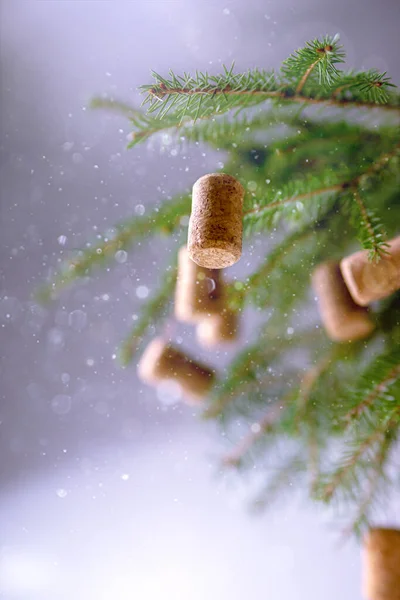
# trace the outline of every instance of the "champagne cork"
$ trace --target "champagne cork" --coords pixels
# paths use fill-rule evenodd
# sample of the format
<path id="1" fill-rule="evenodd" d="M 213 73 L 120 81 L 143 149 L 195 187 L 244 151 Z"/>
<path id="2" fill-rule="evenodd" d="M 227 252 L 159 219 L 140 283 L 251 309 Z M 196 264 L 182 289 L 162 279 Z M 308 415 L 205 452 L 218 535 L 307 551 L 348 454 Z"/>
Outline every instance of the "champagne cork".
<path id="1" fill-rule="evenodd" d="M 353 300 L 343 280 L 338 262 L 332 261 L 327 261 L 317 266 L 312 275 L 312 283 L 314 290 L 317 295 L 320 315 L 323 324 L 328 336 L 334 341 L 343 342 L 352 341 L 366 337 L 374 330 L 375 326 L 368 313 L 368 309 L 358 306 Z"/>
<path id="2" fill-rule="evenodd" d="M 185 398 L 190 404 L 197 403 L 204 399 L 210 391 L 214 381 L 214 375 L 213 371 L 204 365 L 197 362 L 161 338 L 156 338 L 147 347 L 140 360 L 138 367 L 138 374 L 141 380 L 152 385 L 156 385 L 166 380 L 173 380 L 178 383 Z"/>
<path id="3" fill-rule="evenodd" d="M 361 306 L 365 306 L 374 301 L 384 298 L 388 296 L 400 288 L 400 236 L 389 242 L 389 246 L 387 250 L 390 254 L 384 254 L 379 262 L 371 262 L 368 258 L 368 251 L 364 250 L 353 254 L 343 259 L 341 263 L 341 269 L 345 282 L 354 300 Z"/>
<path id="4" fill-rule="evenodd" d="M 364 572 L 363 591 L 365 600 L 400 600 L 400 530 L 381 528 L 373 528 L 367 534 L 364 540 L 363 558 L 364 568 Z"/>
<path id="5" fill-rule="evenodd" d="M 224 309 L 220 315 L 214 315 L 206 318 L 197 325 L 197 337 L 199 342 L 206 347 L 212 347 L 220 344 L 233 342 L 237 340 L 238 336 L 239 321 L 237 312 L 235 312 L 229 309 Z"/>
<path id="6" fill-rule="evenodd" d="M 227 174 L 219 173 L 205 175 L 197 180 L 193 187 L 192 202 L 192 210 L 189 223 L 188 238 L 188 247 L 189 255 L 195 263 L 201 266 L 214 269 L 219 269 L 230 266 L 237 262 L 241 255 L 242 246 L 243 212 L 243 204 L 244 190 L 241 184 L 233 177 Z"/>
<path id="7" fill-rule="evenodd" d="M 180 249 L 178 257 L 178 275 L 175 294 L 175 303 L 174 308 L 176 318 L 180 321 L 192 323 L 203 319 L 209 315 L 216 315 L 222 310 L 223 283 L 220 270 L 204 268 L 196 264 L 189 256 L 186 245 Z"/>

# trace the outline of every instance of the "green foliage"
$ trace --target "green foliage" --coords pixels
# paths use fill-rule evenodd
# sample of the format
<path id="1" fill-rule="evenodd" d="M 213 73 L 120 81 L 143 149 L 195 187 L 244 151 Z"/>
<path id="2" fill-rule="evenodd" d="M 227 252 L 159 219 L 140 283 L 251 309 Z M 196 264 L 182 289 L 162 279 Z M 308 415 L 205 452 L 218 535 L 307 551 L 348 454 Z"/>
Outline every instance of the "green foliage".
<path id="1" fill-rule="evenodd" d="M 305 47 L 298 50 L 285 60 L 282 67 L 282 73 L 290 80 L 295 79 L 298 83 L 295 91 L 299 92 L 308 78 L 317 75 L 318 85 L 330 87 L 335 81 L 340 74 L 335 65 L 344 62 L 345 55 L 340 44 L 338 42 L 340 36 L 326 36 L 320 40 L 316 39 L 307 43 Z"/>
<path id="2" fill-rule="evenodd" d="M 377 328 L 367 340 L 337 345 L 329 340 L 321 326 L 310 282 L 313 267 L 328 258 L 338 260 L 361 247 L 369 251 L 371 260 L 379 260 L 387 250 L 387 238 L 399 235 L 400 203 L 400 96 L 386 74 L 373 70 L 358 72 L 339 69 L 345 58 L 337 36 L 327 36 L 309 43 L 291 55 L 277 72 L 254 69 L 235 74 L 233 65 L 218 75 L 203 73 L 164 76 L 154 73 L 154 83 L 142 87 L 147 114 L 117 100 L 95 99 L 94 107 L 117 111 L 129 118 L 133 128 L 130 148 L 165 130 L 178 143 L 202 143 L 227 152 L 223 170 L 239 178 L 246 190 L 244 209 L 245 255 L 264 253 L 244 278 L 228 284 L 229 304 L 240 311 L 251 305 L 262 321 L 259 335 L 239 351 L 213 391 L 203 415 L 219 419 L 229 438 L 238 440 L 225 462 L 243 469 L 257 465 L 257 473 L 266 472 L 256 505 L 263 508 L 284 488 L 305 479 L 314 498 L 354 509 L 351 527 L 357 534 L 373 517 L 373 508 L 392 481 L 388 475 L 391 454 L 400 431 L 400 293 L 378 302 L 371 311 Z M 182 196 L 157 206 L 150 215 L 117 225 L 115 234 L 76 254 L 44 292 L 50 297 L 62 286 L 113 259 L 116 252 L 152 235 L 173 233 L 190 210 L 190 197 Z M 121 361 L 127 365 L 148 333 L 166 318 L 176 278 L 175 266 L 165 272 L 165 278 L 121 348 Z M 288 452 L 279 453 L 282 439 Z M 273 233 L 274 244 L 266 243 Z"/>
<path id="3" fill-rule="evenodd" d="M 191 201 L 188 196 L 177 197 L 173 202 L 167 203 L 155 208 L 148 216 L 125 221 L 115 226 L 115 234 L 99 239 L 87 249 L 78 252 L 74 258 L 66 263 L 59 273 L 52 280 L 49 284 L 44 286 L 39 292 L 39 297 L 45 301 L 51 299 L 64 287 L 79 277 L 88 276 L 95 267 L 104 266 L 114 259 L 116 253 L 121 250 L 129 250 L 134 243 L 155 234 L 170 234 L 179 226 L 182 216 L 189 214 Z"/>
<path id="4" fill-rule="evenodd" d="M 176 283 L 177 275 L 177 270 L 176 266 L 169 266 L 166 271 L 161 285 L 155 294 L 151 297 L 142 310 L 140 317 L 124 341 L 121 345 L 119 357 L 121 365 L 125 367 L 131 363 L 148 330 L 166 317 L 168 306 L 170 305 Z"/>

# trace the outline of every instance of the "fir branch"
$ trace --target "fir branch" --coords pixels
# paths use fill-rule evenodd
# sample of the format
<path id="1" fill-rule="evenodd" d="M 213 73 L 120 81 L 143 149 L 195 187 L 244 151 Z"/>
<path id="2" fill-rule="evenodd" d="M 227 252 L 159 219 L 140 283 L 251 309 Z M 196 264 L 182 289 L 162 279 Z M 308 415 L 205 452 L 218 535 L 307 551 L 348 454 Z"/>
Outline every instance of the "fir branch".
<path id="1" fill-rule="evenodd" d="M 307 467 L 306 462 L 297 452 L 295 455 L 290 457 L 282 463 L 277 466 L 273 475 L 269 475 L 267 483 L 265 487 L 253 503 L 253 508 L 258 511 L 264 510 L 280 497 L 280 494 L 286 489 L 294 490 L 294 482 L 302 476 Z M 292 492 L 290 496 L 292 499 Z"/>
<path id="2" fill-rule="evenodd" d="M 132 361 L 149 327 L 154 325 L 165 317 L 168 306 L 171 300 L 176 283 L 177 273 L 177 267 L 175 265 L 168 267 L 166 271 L 162 282 L 158 290 L 153 297 L 150 298 L 141 312 L 140 318 L 122 344 L 120 349 L 119 356 L 121 365 L 125 367 Z"/>
<path id="3" fill-rule="evenodd" d="M 324 483 L 321 487 L 318 495 L 323 502 L 328 502 L 337 491 L 345 486 L 346 480 L 355 475 L 353 473 L 361 468 L 360 459 L 367 453 L 371 453 L 376 445 L 383 445 L 386 432 L 390 432 L 398 427 L 400 410 L 398 406 L 389 419 L 384 417 L 377 427 L 371 433 L 357 441 L 355 451 L 348 456 L 343 463 L 331 476 L 328 482 Z M 352 485 L 356 485 L 355 480 Z"/>
<path id="4" fill-rule="evenodd" d="M 400 348 L 377 357 L 367 368 L 362 375 L 356 388 L 350 394 L 350 402 L 353 406 L 350 411 L 346 414 L 345 419 L 348 423 L 359 418 L 376 403 L 380 402 L 380 410 L 382 410 L 385 402 L 389 403 L 391 410 L 393 399 L 393 395 L 389 393 L 394 385 L 400 383 Z M 399 400 L 400 398 L 400 385 L 399 387 Z"/>
<path id="5" fill-rule="evenodd" d="M 242 74 L 233 74 L 233 66 L 229 69 L 223 65 L 224 73 L 217 76 L 212 76 L 207 73 L 196 73 L 195 77 L 186 74 L 178 76 L 171 72 L 168 79 L 154 72 L 155 85 L 147 85 L 141 86 L 141 91 L 147 94 L 143 102 L 144 105 L 148 105 L 148 112 L 162 118 L 172 112 L 178 126 L 185 117 L 194 120 L 224 113 L 236 107 L 255 105 L 263 101 L 265 93 L 269 97 L 279 96 L 279 85 L 273 72 L 262 71 L 255 69 Z"/>
<path id="6" fill-rule="evenodd" d="M 179 224 L 183 215 L 189 214 L 191 201 L 189 196 L 181 196 L 171 202 L 166 203 L 157 208 L 148 216 L 129 220 L 117 226 L 116 234 L 111 238 L 105 238 L 88 249 L 80 251 L 72 260 L 66 262 L 64 266 L 48 285 L 44 286 L 39 292 L 39 298 L 43 301 L 47 301 L 53 298 L 63 288 L 77 278 L 89 275 L 95 267 L 103 266 L 113 259 L 119 250 L 127 250 L 135 243 L 157 233 L 164 233 L 171 234 Z"/>
<path id="7" fill-rule="evenodd" d="M 396 87 L 387 76 L 386 72 L 380 73 L 374 69 L 364 72 L 358 72 L 350 71 L 346 73 L 342 73 L 335 81 L 335 88 L 333 92 L 332 97 L 336 99 L 346 91 L 351 90 L 353 96 L 358 94 L 361 97 L 366 97 L 368 101 L 377 104 L 384 104 L 390 101 L 390 88 Z"/>
<path id="8" fill-rule="evenodd" d="M 301 83 L 300 92 L 294 92 L 290 82 L 279 81 L 273 72 L 250 70 L 242 74 L 233 74 L 233 66 L 229 69 L 224 66 L 224 74 L 217 76 L 212 76 L 207 73 L 196 73 L 195 77 L 188 75 L 178 76 L 171 72 L 168 79 L 154 72 L 155 84 L 141 86 L 141 91 L 147 94 L 142 104 L 148 105 L 148 112 L 160 119 L 170 118 L 170 125 L 181 126 L 184 119 L 190 119 L 194 121 L 223 114 L 235 108 L 247 108 L 269 99 L 279 104 L 296 102 L 304 105 L 324 104 L 328 106 L 349 107 L 378 107 L 389 110 L 399 111 L 397 97 L 391 104 L 389 95 L 384 96 L 383 91 L 390 85 L 389 81 L 383 81 L 381 86 L 376 81 L 373 89 L 382 89 L 382 93 L 376 102 L 370 100 L 371 93 L 366 89 L 365 94 L 356 100 L 345 98 L 336 98 L 330 90 L 325 96 L 307 95 L 300 93 L 313 70 L 317 65 L 321 82 L 332 84 L 338 73 L 330 52 L 325 50 L 319 54 L 316 49 L 311 63 L 301 73 L 305 83 Z M 382 105 L 386 98 L 388 103 Z"/>
<path id="9" fill-rule="evenodd" d="M 352 532 L 359 533 L 361 526 L 368 527 L 368 515 L 374 503 L 376 497 L 381 492 L 382 484 L 387 479 L 384 470 L 384 468 L 388 461 L 389 455 L 397 438 L 397 431 L 392 429 L 385 433 L 383 441 L 379 447 L 373 461 L 373 471 L 367 483 L 367 488 L 361 499 L 357 503 L 357 512 L 351 524 L 344 533 L 345 537 Z"/>
<path id="10" fill-rule="evenodd" d="M 298 425 L 304 418 L 312 392 L 320 378 L 329 368 L 334 361 L 338 352 L 337 347 L 333 346 L 326 355 L 319 359 L 315 365 L 308 369 L 302 378 L 299 389 L 298 402 L 298 407 L 296 419 Z"/>
<path id="11" fill-rule="evenodd" d="M 319 85 L 331 86 L 333 81 L 337 78 L 339 73 L 334 64 L 343 63 L 345 54 L 338 42 L 339 36 L 326 36 L 321 40 L 316 39 L 307 43 L 305 47 L 298 50 L 283 62 L 282 72 L 289 80 L 293 78 L 300 77 L 299 81 L 296 87 L 296 95 L 300 95 L 307 81 L 316 68 L 318 72 L 318 81 Z"/>
<path id="12" fill-rule="evenodd" d="M 358 189 L 368 179 L 379 174 L 389 163 L 394 158 L 400 153 L 400 143 L 389 152 L 383 153 L 372 165 L 354 177 L 346 178 L 340 172 L 325 174 L 326 183 L 325 187 L 319 187 L 321 180 L 321 176 L 316 180 L 313 176 L 308 180 L 304 178 L 290 182 L 285 189 L 281 189 L 272 201 L 254 206 L 244 211 L 244 219 L 251 219 L 254 215 L 258 217 L 264 213 L 268 218 L 267 223 L 277 223 L 273 219 L 276 211 L 280 211 L 287 205 L 299 202 L 347 193 L 353 189 L 362 218 L 360 229 L 360 237 L 364 247 L 371 250 L 371 256 L 375 258 L 385 252 L 386 243 L 383 236 L 381 223 L 372 212 L 367 210 L 361 200 Z"/>
<path id="13" fill-rule="evenodd" d="M 289 253 L 293 251 L 297 244 L 306 239 L 313 233 L 313 227 L 304 227 L 306 228 L 301 228 L 291 233 L 278 245 L 269 253 L 265 261 L 260 265 L 258 269 L 249 276 L 243 286 L 243 298 L 247 290 L 251 296 L 257 293 L 257 288 L 261 285 L 265 285 L 265 282 L 274 269 L 278 267 Z"/>
<path id="14" fill-rule="evenodd" d="M 383 254 L 386 254 L 388 245 L 385 239 L 385 235 L 381 221 L 371 210 L 367 208 L 362 198 L 358 189 L 353 191 L 353 196 L 361 219 L 356 221 L 356 222 L 359 227 L 359 238 L 363 248 L 369 250 L 369 256 L 370 260 L 379 260 Z"/>
<path id="15" fill-rule="evenodd" d="M 282 410 L 282 403 L 272 405 L 264 416 L 257 423 L 253 423 L 250 431 L 233 450 L 228 453 L 222 460 L 223 464 L 226 466 L 238 466 L 244 456 L 251 448 L 258 439 L 264 435 L 275 430 L 276 425 L 279 420 Z"/>
<path id="16" fill-rule="evenodd" d="M 342 191 L 348 187 L 346 182 L 340 183 L 318 188 L 313 190 L 307 191 L 297 195 L 294 194 L 275 201 L 263 206 L 256 206 L 244 212 L 243 216 L 245 218 L 251 215 L 258 214 L 265 210 L 273 210 L 284 206 L 291 203 L 307 200 L 326 195 L 331 195 Z"/>
<path id="17" fill-rule="evenodd" d="M 134 116 L 142 116 L 142 112 L 129 104 L 123 101 L 117 100 L 112 98 L 102 97 L 94 97 L 89 104 L 89 108 L 94 109 L 100 109 L 110 111 L 114 111 L 124 116 L 131 118 Z"/>
<path id="18" fill-rule="evenodd" d="M 227 408 L 232 407 L 234 399 L 239 397 L 246 401 L 250 392 L 256 389 L 267 390 L 271 391 L 278 378 L 273 374 L 272 367 L 278 361 L 282 362 L 285 353 L 291 351 L 294 347 L 314 341 L 320 335 L 320 331 L 301 331 L 295 335 L 281 336 L 274 336 L 270 323 L 267 323 L 257 340 L 238 354 L 229 366 L 226 375 L 214 388 L 209 406 L 204 413 L 204 418 L 213 418 L 226 415 Z M 264 396 L 263 400 L 264 404 L 266 400 Z"/>

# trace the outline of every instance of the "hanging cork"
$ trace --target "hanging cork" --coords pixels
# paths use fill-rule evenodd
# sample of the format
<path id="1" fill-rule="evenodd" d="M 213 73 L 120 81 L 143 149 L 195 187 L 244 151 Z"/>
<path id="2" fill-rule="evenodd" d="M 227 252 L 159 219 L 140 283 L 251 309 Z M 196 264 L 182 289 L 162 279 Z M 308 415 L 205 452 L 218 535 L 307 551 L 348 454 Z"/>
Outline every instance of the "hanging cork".
<path id="1" fill-rule="evenodd" d="M 178 320 L 191 323 L 196 322 L 210 315 L 216 315 L 223 309 L 223 284 L 220 270 L 204 268 L 196 264 L 189 256 L 186 245 L 180 249 L 178 257 L 178 275 L 175 296 L 175 315 Z"/>
<path id="2" fill-rule="evenodd" d="M 380 528 L 374 528 L 369 531 L 364 540 L 363 560 L 364 564 L 364 596 L 366 600 L 400 600 L 400 530 Z"/>
<path id="3" fill-rule="evenodd" d="M 360 307 L 354 302 L 349 293 L 343 280 L 338 262 L 333 261 L 328 261 L 317 266 L 312 276 L 312 283 L 314 290 L 317 295 L 320 314 L 322 321 L 328 336 L 334 341 L 343 342 L 361 339 L 367 336 L 373 331 L 375 326 L 368 313 L 368 309 Z"/>
<path id="4" fill-rule="evenodd" d="M 242 211 L 244 190 L 241 184 L 232 176 L 220 173 L 206 175 L 197 180 L 193 187 L 192 204 L 192 211 L 189 223 L 188 240 L 188 251 L 192 260 L 201 266 L 214 269 L 219 269 L 230 266 L 237 262 L 241 256 L 242 244 Z"/>
<path id="5" fill-rule="evenodd" d="M 368 258 L 368 251 L 360 251 L 345 258 L 341 263 L 341 270 L 347 286 L 354 300 L 363 307 L 374 301 L 384 298 L 388 296 L 400 288 L 400 236 L 389 242 L 387 250 L 390 254 L 384 254 L 379 262 L 371 262 Z"/>
<path id="6" fill-rule="evenodd" d="M 138 375 L 144 382 L 153 385 L 157 385 L 163 381 L 172 379 L 180 385 L 183 395 L 190 404 L 197 403 L 203 400 L 209 392 L 214 382 L 214 374 L 212 370 L 196 361 L 171 345 L 161 338 L 156 338 L 149 344 L 141 358 L 138 367 Z"/>
<path id="7" fill-rule="evenodd" d="M 237 312 L 235 312 L 229 309 L 224 309 L 221 314 L 208 317 L 200 322 L 197 327 L 197 337 L 199 342 L 206 347 L 212 347 L 220 344 L 234 342 L 238 336 L 239 321 Z"/>

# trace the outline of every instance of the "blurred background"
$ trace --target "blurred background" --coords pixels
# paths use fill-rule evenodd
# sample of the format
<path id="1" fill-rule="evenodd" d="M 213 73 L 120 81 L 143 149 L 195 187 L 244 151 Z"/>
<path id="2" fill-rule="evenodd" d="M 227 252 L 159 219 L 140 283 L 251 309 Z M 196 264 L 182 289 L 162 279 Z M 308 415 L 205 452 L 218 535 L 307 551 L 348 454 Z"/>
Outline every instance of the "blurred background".
<path id="1" fill-rule="evenodd" d="M 32 295 L 61 259 L 125 217 L 148 212 L 157 201 L 189 188 L 200 175 L 223 167 L 224 157 L 201 147 L 177 148 L 168 139 L 126 151 L 129 124 L 126 119 L 86 109 L 91 97 L 102 92 L 139 104 L 138 85 L 149 82 L 151 68 L 159 72 L 208 69 L 213 72 L 235 60 L 237 71 L 251 67 L 278 67 L 286 55 L 312 37 L 339 32 L 351 67 L 384 69 L 400 84 L 399 44 L 400 6 L 397 0 L 296 0 L 2 0 L 1 5 L 1 282 L 0 305 L 1 368 L 0 409 L 0 598 L 7 600 L 205 600 L 241 600 L 245 597 L 320 600 L 360 600 L 360 550 L 353 541 L 340 546 L 334 528 L 310 505 L 291 500 L 261 516 L 250 515 L 246 507 L 248 488 L 233 476 L 218 474 L 218 457 L 227 446 L 215 425 L 198 421 L 195 412 L 164 394 L 142 386 L 133 367 L 121 371 L 116 360 L 117 349 L 169 261 L 170 243 L 154 240 L 117 257 L 111 270 L 95 272 L 91 279 L 68 288 L 51 306 L 39 306 Z M 177 342 L 222 367 L 230 357 L 222 351 L 213 358 L 195 348 L 190 328 L 171 331 Z"/>

